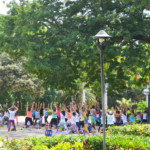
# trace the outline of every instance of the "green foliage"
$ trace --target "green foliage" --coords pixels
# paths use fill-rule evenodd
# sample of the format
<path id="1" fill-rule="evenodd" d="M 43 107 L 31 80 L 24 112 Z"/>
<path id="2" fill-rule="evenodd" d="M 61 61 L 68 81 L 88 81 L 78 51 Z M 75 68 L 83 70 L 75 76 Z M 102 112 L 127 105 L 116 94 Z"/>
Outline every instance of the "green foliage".
<path id="1" fill-rule="evenodd" d="M 122 98 L 121 102 L 120 100 L 116 100 L 116 101 L 121 107 L 125 109 L 128 108 L 130 108 L 128 107 L 134 105 L 135 104 L 131 102 L 131 99 L 127 100 L 126 98 Z"/>
<path id="2" fill-rule="evenodd" d="M 83 142 L 75 142 L 72 146 L 69 142 L 67 143 L 62 142 L 60 143 L 59 143 L 55 146 L 49 149 L 52 150 L 68 150 L 72 149 L 79 150 L 83 150 Z"/>
<path id="3" fill-rule="evenodd" d="M 11 59 L 6 53 L 1 53 L 0 56 L 0 87 L 1 95 L 5 93 L 6 92 L 10 92 L 8 91 L 15 92 L 23 92 L 23 91 L 27 93 L 33 97 L 40 97 L 44 94 L 44 90 L 41 86 L 42 82 L 28 74 L 23 68 L 22 66 L 25 62 L 25 59 L 23 58 L 17 61 L 16 62 Z"/>
<path id="4" fill-rule="evenodd" d="M 142 111 L 143 112 L 146 108 L 146 101 L 143 100 L 137 103 L 137 111 Z"/>
<path id="5" fill-rule="evenodd" d="M 74 147 L 76 149 L 98 150 L 102 150 L 103 138 L 102 136 L 98 135 L 96 136 L 91 136 L 87 137 L 83 136 L 63 136 L 43 137 L 35 137 L 33 138 L 27 137 L 23 140 L 15 140 L 17 139 L 8 140 L 8 138 L 5 140 L 1 139 L 4 145 L 2 148 L 5 149 L 14 150 L 13 148 L 15 148 L 15 150 L 45 150 L 43 149 L 56 150 L 54 149 L 60 150 L 58 149 L 66 150 L 70 150 Z M 115 150 L 119 149 L 123 150 L 130 149 L 134 150 L 141 149 L 139 150 L 149 149 L 150 147 L 150 139 L 149 137 L 130 135 L 123 134 L 120 132 L 122 134 L 115 134 L 118 132 L 111 132 L 111 134 L 106 136 L 106 145 L 107 149 L 111 150 Z M 142 127 L 143 131 L 147 130 L 145 128 L 147 127 Z M 132 127 L 134 126 L 133 124 Z"/>
<path id="6" fill-rule="evenodd" d="M 135 135 L 144 136 L 148 136 L 149 138 L 150 134 L 150 125 L 148 124 L 135 124 L 133 125 L 129 125 L 121 127 L 117 126 L 111 127 L 108 128 L 108 133 L 111 134 L 115 134 L 130 135 Z"/>
<path id="7" fill-rule="evenodd" d="M 109 0 L 100 2 L 99 0 L 85 0 L 67 1 L 49 0 L 37 0 L 31 1 L 27 0 L 23 0 L 18 4 L 13 2 L 10 7 L 9 15 L 0 18 L 2 23 L 1 28 L 4 29 L 0 31 L 0 46 L 2 50 L 10 54 L 13 58 L 17 59 L 24 55 L 28 60 L 24 66 L 27 71 L 35 75 L 44 82 L 44 86 L 67 91 L 71 93 L 79 88 L 75 80 L 80 80 L 80 82 L 88 81 L 87 86 L 91 86 L 99 99 L 100 97 L 100 74 L 99 53 L 93 41 L 92 36 L 96 34 L 101 29 L 107 30 L 112 37 L 107 43 L 105 47 L 104 56 L 105 75 L 107 76 L 107 81 L 112 95 L 120 89 L 126 89 L 129 85 L 131 88 L 134 84 L 138 87 L 142 87 L 146 84 L 145 81 L 148 74 L 149 76 L 150 58 L 149 60 L 150 48 L 150 32 L 149 28 L 150 20 L 146 18 L 143 9 L 150 9 L 150 3 L 148 0 L 139 2 L 137 1 L 123 0 L 115 1 Z M 137 72 L 140 76 L 136 81 L 134 77 Z"/>
<path id="8" fill-rule="evenodd" d="M 2 144 L 3 143 L 2 149 L 3 147 L 3 150 L 29 150 L 31 149 L 30 145 L 31 147 L 31 143 L 28 142 L 23 140 L 16 140 L 16 138 L 14 138 L 11 140 L 10 141 L 7 134 L 6 136 L 6 140 L 2 139 L 1 140 Z"/>

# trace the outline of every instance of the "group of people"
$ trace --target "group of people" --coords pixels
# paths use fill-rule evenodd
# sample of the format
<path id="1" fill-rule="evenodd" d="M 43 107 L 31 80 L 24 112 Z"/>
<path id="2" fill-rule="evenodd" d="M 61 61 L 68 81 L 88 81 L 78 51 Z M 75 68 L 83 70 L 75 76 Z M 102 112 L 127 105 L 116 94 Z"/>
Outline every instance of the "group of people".
<path id="1" fill-rule="evenodd" d="M 134 111 L 131 106 L 128 111 L 128 108 L 116 107 L 116 110 L 114 110 L 113 106 L 109 112 L 107 108 L 106 111 L 106 124 L 109 126 L 116 125 L 120 126 L 121 124 L 121 126 L 133 123 L 147 123 L 147 108 L 141 115 L 141 112 L 134 113 Z M 103 124 L 102 122 L 100 123 Z M 102 118 L 100 119 L 102 120 Z"/>
<path id="2" fill-rule="evenodd" d="M 71 133 L 78 133 L 76 134 L 83 133 L 88 133 L 91 131 L 92 127 L 95 129 L 97 111 L 99 113 L 98 115 L 100 116 L 100 107 L 96 107 L 98 108 L 96 110 L 94 105 L 90 110 L 90 107 L 88 105 L 82 104 L 81 103 L 77 105 L 75 102 L 72 102 L 67 106 L 64 104 L 58 106 L 56 103 L 52 104 L 51 104 L 46 107 L 44 103 L 41 104 L 33 102 L 30 108 L 27 102 L 27 105 L 26 110 L 25 127 L 27 127 L 30 125 L 36 126 L 37 124 L 41 126 L 45 125 L 49 125 L 49 128 L 59 130 L 60 127 L 63 127 L 64 130 L 70 130 Z M 48 114 L 51 113 L 51 120 L 52 121 L 48 122 Z M 44 120 L 44 122 L 41 121 Z"/>
<path id="3" fill-rule="evenodd" d="M 41 126 L 42 125 L 43 115 L 44 117 L 44 124 L 49 124 L 50 128 L 54 128 L 58 130 L 62 125 L 65 131 L 66 130 L 70 130 L 71 133 L 78 133 L 76 134 L 83 133 L 88 133 L 88 134 L 94 130 L 95 130 L 95 126 L 98 125 L 99 127 L 103 125 L 102 113 L 100 109 L 100 105 L 95 105 L 91 106 L 91 107 L 86 104 L 78 103 L 80 104 L 78 104 L 73 101 L 69 105 L 61 104 L 59 106 L 55 103 L 54 105 L 50 104 L 47 108 L 45 108 L 45 104 L 43 103 L 39 105 L 33 101 L 31 109 L 27 103 L 27 110 L 26 115 L 27 113 L 25 124 L 27 128 L 27 121 L 31 121 L 31 125 L 36 125 L 38 119 Z M 116 109 L 115 110 L 112 106 L 111 110 L 108 111 L 108 107 L 105 112 L 106 120 L 105 124 L 109 126 L 116 125 L 121 126 L 119 125 L 124 125 L 136 122 L 139 123 L 146 123 L 147 121 L 147 110 L 144 111 L 142 115 L 141 116 L 141 112 L 137 112 L 139 113 L 135 114 L 131 106 L 130 109 L 120 107 L 116 107 Z M 47 121 L 49 112 L 50 114 L 51 112 L 51 121 L 49 122 Z M 44 115 L 43 113 L 44 110 Z"/>
<path id="4" fill-rule="evenodd" d="M 73 101 L 68 105 L 62 104 L 59 105 L 59 107 L 56 103 L 48 105 L 45 108 L 45 103 L 34 102 L 29 106 L 28 102 L 27 101 L 26 112 L 24 128 L 26 128 L 30 126 L 36 127 L 38 125 L 39 129 L 42 126 L 49 126 L 49 128 L 58 130 L 63 127 L 63 130 L 69 130 L 71 134 L 72 133 L 81 134 L 79 133 L 88 134 L 96 130 L 95 126 L 98 125 L 99 127 L 103 125 L 102 113 L 100 109 L 100 105 L 95 105 L 91 106 L 91 107 L 86 104 L 80 103 L 78 104 Z M 109 126 L 116 125 L 125 125 L 129 123 L 137 122 L 141 123 L 142 122 L 146 123 L 147 121 L 147 111 L 146 111 L 141 115 L 140 111 L 135 115 L 133 110 L 130 107 L 130 115 L 127 115 L 127 108 L 125 109 L 117 106 L 115 110 L 112 106 L 111 110 L 108 111 L 108 107 L 105 112 L 106 120 L 105 124 Z M 2 109 L 2 105 L 0 105 L 0 125 L 5 124 L 7 121 L 8 131 L 10 131 L 11 124 L 13 124 L 14 128 L 12 129 L 16 130 L 15 121 L 15 117 L 17 120 L 17 124 L 18 122 L 17 114 L 18 108 L 13 104 L 13 105 L 5 110 L 3 114 Z M 50 113 L 51 115 L 51 119 L 49 122 L 48 119 Z"/>

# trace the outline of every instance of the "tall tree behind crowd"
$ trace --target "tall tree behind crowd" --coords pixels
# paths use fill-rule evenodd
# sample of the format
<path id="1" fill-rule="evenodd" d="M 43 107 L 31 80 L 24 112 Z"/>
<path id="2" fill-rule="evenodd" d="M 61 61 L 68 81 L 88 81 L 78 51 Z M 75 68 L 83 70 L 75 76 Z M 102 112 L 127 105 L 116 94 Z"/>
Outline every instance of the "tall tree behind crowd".
<path id="1" fill-rule="evenodd" d="M 107 44 L 105 51 L 105 76 L 107 76 L 107 82 L 109 82 L 109 87 L 112 91 L 126 88 L 126 81 L 128 81 L 128 86 L 134 85 L 142 86 L 145 82 L 146 77 L 149 73 L 150 59 L 149 61 L 150 45 L 150 29 L 149 27 L 150 21 L 144 13 L 144 9 L 150 9 L 150 1 L 146 0 L 145 1 L 125 0 L 111 0 L 103 1 L 103 9 L 101 8 L 101 4 L 99 0 L 80 0 L 63 2 L 58 0 L 34 0 L 32 3 L 26 0 L 22 0 L 19 4 L 13 2 L 10 7 L 9 15 L 5 16 L 4 28 L 0 33 L 0 43 L 2 50 L 9 53 L 12 57 L 17 58 L 24 56 L 28 58 L 28 60 L 25 65 L 26 70 L 34 74 L 39 78 L 43 80 L 45 87 L 50 86 L 56 88 L 70 91 L 77 88 L 76 81 L 78 78 L 81 82 L 88 81 L 87 86 L 91 84 L 98 97 L 99 96 L 100 82 L 100 74 L 99 55 L 96 46 L 93 42 L 92 37 L 94 35 L 101 29 L 105 29 L 113 37 Z M 134 77 L 136 73 L 140 74 L 140 78 L 136 82 Z"/>

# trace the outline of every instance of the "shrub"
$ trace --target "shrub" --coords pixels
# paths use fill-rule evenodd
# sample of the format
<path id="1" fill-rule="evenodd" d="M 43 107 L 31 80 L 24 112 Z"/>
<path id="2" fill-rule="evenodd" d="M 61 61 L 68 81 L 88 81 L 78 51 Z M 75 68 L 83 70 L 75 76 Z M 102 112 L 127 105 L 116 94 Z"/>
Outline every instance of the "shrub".
<path id="1" fill-rule="evenodd" d="M 146 101 L 142 100 L 143 101 L 138 102 L 137 107 L 137 111 L 142 111 L 143 113 L 146 108 Z"/>
<path id="2" fill-rule="evenodd" d="M 121 126 L 117 126 L 109 127 L 108 129 L 108 133 L 111 134 L 120 134 L 127 135 L 125 134 L 130 135 L 135 135 L 150 136 L 150 125 L 148 124 L 134 124 L 132 125 Z"/>
<path id="3" fill-rule="evenodd" d="M 103 136 L 99 135 L 95 136 L 91 136 L 87 137 L 83 136 L 62 136 L 42 137 L 35 137 L 33 138 L 27 137 L 23 140 L 18 140 L 14 139 L 10 140 L 9 141 L 8 136 L 6 140 L 1 139 L 2 143 L 3 141 L 3 145 L 2 149 L 5 150 L 73 150 L 71 149 L 76 150 L 102 150 L 103 140 Z M 119 149 L 124 150 L 130 149 L 135 150 L 141 150 L 150 149 L 150 138 L 148 137 L 132 135 L 111 134 L 106 136 L 106 144 L 107 150 L 115 150 Z"/>

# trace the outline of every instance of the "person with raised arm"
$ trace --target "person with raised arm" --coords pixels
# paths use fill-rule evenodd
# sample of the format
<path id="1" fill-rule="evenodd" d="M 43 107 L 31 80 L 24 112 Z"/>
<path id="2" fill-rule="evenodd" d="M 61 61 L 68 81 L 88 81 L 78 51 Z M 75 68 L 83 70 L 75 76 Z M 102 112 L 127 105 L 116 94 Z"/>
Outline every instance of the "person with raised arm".
<path id="1" fill-rule="evenodd" d="M 131 115 L 129 117 L 129 121 L 130 123 L 134 123 L 135 121 L 135 119 L 134 110 L 130 109 Z"/>
<path id="2" fill-rule="evenodd" d="M 35 112 L 37 105 L 38 104 L 33 101 L 32 105 L 33 104 L 32 114 L 33 122 L 35 121 Z"/>
<path id="3" fill-rule="evenodd" d="M 100 126 L 101 124 L 101 115 L 100 104 L 98 104 L 96 108 L 96 117 L 97 125 Z"/>
<path id="4" fill-rule="evenodd" d="M 13 104 L 8 110 L 10 115 L 9 118 L 9 122 L 8 131 L 10 131 L 11 123 L 12 123 L 15 131 L 16 131 L 15 120 L 15 114 L 18 110 L 18 108 L 14 105 L 14 101 Z"/>
<path id="5" fill-rule="evenodd" d="M 65 104 L 63 104 L 63 109 L 65 112 L 65 122 L 67 123 L 68 120 L 67 115 L 67 108 Z"/>
<path id="6" fill-rule="evenodd" d="M 91 115 L 91 120 L 92 126 L 95 130 L 96 118 L 96 110 L 94 105 L 93 105 L 90 111 Z"/>
<path id="7" fill-rule="evenodd" d="M 1 104 L 0 105 L 0 110 L 2 111 L 3 108 Z"/>
<path id="8" fill-rule="evenodd" d="M 6 124 L 8 128 L 9 116 L 10 116 L 7 106 L 6 109 L 4 113 L 3 119 L 3 123 L 5 126 Z"/>
<path id="9" fill-rule="evenodd" d="M 57 129 L 57 109 L 56 105 L 54 105 L 55 107 L 53 109 L 52 104 L 51 102 L 51 108 L 52 116 L 50 124 L 52 128 L 54 124 L 55 125 Z"/>
<path id="10" fill-rule="evenodd" d="M 0 125 L 2 125 L 3 121 L 3 114 L 2 109 L 2 105 L 0 103 Z"/>
<path id="11" fill-rule="evenodd" d="M 114 112 L 115 120 L 115 123 L 114 124 L 118 126 L 120 126 L 122 124 L 121 115 L 120 109 L 117 105 L 116 107 L 116 113 Z M 114 111 L 114 108 L 113 110 Z"/>
<path id="12" fill-rule="evenodd" d="M 15 119 L 18 126 L 19 121 L 18 120 L 18 112 L 16 112 L 15 117 Z M 16 105 L 19 110 L 19 101 L 17 101 L 17 105 Z"/>
<path id="13" fill-rule="evenodd" d="M 112 106 L 111 111 L 107 112 L 108 108 L 107 106 L 105 113 L 106 113 L 107 121 L 107 125 L 110 126 L 114 125 L 114 119 L 115 121 L 113 108 Z"/>
<path id="14" fill-rule="evenodd" d="M 66 117 L 65 107 L 63 111 L 61 111 L 60 116 L 60 121 L 58 125 L 57 126 L 57 132 L 60 126 L 63 126 L 66 131 L 68 129 L 66 123 L 66 122 L 65 118 L 66 120 L 65 115 Z"/>
<path id="15" fill-rule="evenodd" d="M 127 106 L 126 108 L 122 108 L 121 113 L 122 125 L 122 126 L 128 124 L 127 117 Z"/>
<path id="16" fill-rule="evenodd" d="M 56 104 L 57 113 L 57 123 L 61 122 L 60 121 L 60 117 L 61 109 L 61 103 L 59 107 L 58 105 L 58 108 Z"/>
<path id="17" fill-rule="evenodd" d="M 80 108 L 79 106 L 80 117 L 80 121 L 79 124 L 80 122 L 80 127 L 81 131 L 84 131 L 84 121 L 86 116 L 86 112 L 85 105 L 81 104 Z M 86 124 L 87 122 L 87 126 L 88 124 L 87 121 L 88 122 L 88 118 L 87 120 Z M 88 128 L 89 127 L 87 127 L 87 128 Z"/>
<path id="18" fill-rule="evenodd" d="M 37 124 L 37 120 L 41 121 L 39 122 L 41 126 L 42 123 L 40 114 L 40 110 L 39 106 L 40 108 L 39 102 L 38 102 L 35 113 L 35 124 L 34 122 L 35 126 Z"/>
<path id="19" fill-rule="evenodd" d="M 44 105 L 44 102 L 40 104 L 40 113 L 41 121 L 43 121 L 43 113 L 44 107 L 43 109 Z"/>
<path id="20" fill-rule="evenodd" d="M 28 120 L 32 126 L 33 125 L 32 116 L 32 112 L 34 103 L 32 103 L 32 107 L 31 109 L 28 105 L 28 101 L 27 103 L 26 112 L 25 125 L 26 129 L 28 126 Z"/>
<path id="21" fill-rule="evenodd" d="M 45 103 L 43 104 L 44 112 L 44 118 L 45 124 L 49 122 L 47 120 L 48 118 L 48 108 L 45 108 Z"/>
<path id="22" fill-rule="evenodd" d="M 71 102 L 70 105 L 66 110 L 67 116 L 67 123 L 69 127 L 71 124 L 72 115 L 71 108 Z"/>

